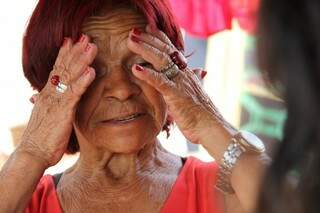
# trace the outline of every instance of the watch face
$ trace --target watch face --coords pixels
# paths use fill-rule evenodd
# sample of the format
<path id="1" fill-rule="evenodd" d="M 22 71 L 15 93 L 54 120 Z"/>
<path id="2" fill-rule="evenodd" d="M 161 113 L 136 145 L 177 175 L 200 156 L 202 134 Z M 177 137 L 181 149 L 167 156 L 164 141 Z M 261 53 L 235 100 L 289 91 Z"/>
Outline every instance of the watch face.
<path id="1" fill-rule="evenodd" d="M 254 151 L 263 152 L 265 151 L 265 146 L 263 142 L 255 135 L 247 131 L 241 131 L 241 134 L 244 139 L 245 139 L 248 144 Z"/>

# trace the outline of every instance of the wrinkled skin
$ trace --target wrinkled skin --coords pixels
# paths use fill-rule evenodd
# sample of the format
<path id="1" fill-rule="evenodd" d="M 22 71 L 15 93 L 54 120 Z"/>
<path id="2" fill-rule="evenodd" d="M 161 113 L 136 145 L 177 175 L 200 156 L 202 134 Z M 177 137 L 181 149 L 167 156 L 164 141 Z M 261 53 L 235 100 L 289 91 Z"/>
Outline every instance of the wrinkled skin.
<path id="1" fill-rule="evenodd" d="M 0 197 L 4 204 L 0 206 L 11 204 L 21 210 L 27 203 L 43 171 L 50 166 L 55 165 L 62 157 L 66 149 L 72 128 L 75 129 L 80 148 L 80 157 L 77 163 L 63 174 L 57 190 L 60 203 L 65 212 L 159 212 L 169 194 L 182 166 L 180 158 L 164 150 L 156 138 L 163 126 L 169 114 L 186 138 L 192 142 L 203 145 L 214 158 L 221 159 L 235 131 L 222 117 L 201 87 L 200 79 L 203 74 L 202 70 L 181 69 L 177 76 L 170 80 L 159 71 L 169 63 L 169 54 L 176 50 L 166 35 L 159 30 L 146 25 L 143 17 L 129 9 L 123 8 L 108 12 L 108 16 L 90 17 L 83 26 L 83 31 L 86 35 L 76 43 L 67 38 L 62 47 L 50 76 L 60 75 L 62 81 L 70 86 L 64 94 L 57 93 L 54 86 L 49 82 L 41 92 L 33 97 L 35 105 L 21 144 L 8 162 L 0 177 L 5 181 L 11 170 L 21 170 L 15 163 L 15 159 L 29 164 L 32 169 L 24 184 L 19 186 L 13 197 Z M 252 178 L 253 183 L 260 179 L 254 177 L 261 166 L 256 156 L 249 156 L 240 160 L 231 180 L 236 192 L 235 196 L 226 196 L 226 205 L 229 212 L 243 212 L 242 208 L 253 209 L 257 184 L 248 184 L 248 177 Z M 122 125 L 118 122 L 112 123 L 111 120 L 138 112 L 144 115 Z M 12 188 L 17 183 L 12 181 Z M 0 187 L 0 191 L 7 190 Z M 6 187 L 11 188 L 9 183 Z"/>

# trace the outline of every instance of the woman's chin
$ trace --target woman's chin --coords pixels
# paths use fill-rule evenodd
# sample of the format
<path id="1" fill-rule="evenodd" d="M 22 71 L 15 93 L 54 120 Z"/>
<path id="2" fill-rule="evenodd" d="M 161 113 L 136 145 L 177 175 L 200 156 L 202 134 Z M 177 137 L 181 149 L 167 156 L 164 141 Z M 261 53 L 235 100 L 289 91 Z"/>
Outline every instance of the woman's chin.
<path id="1" fill-rule="evenodd" d="M 125 121 L 115 121 L 99 122 L 91 129 L 87 129 L 85 134 L 88 141 L 97 147 L 107 150 L 114 153 L 131 153 L 138 152 L 146 146 L 147 144 L 154 143 L 158 134 L 160 133 L 161 129 L 157 128 L 154 118 L 148 114 L 145 114 L 134 119 Z"/>
<path id="2" fill-rule="evenodd" d="M 91 140 L 99 146 L 101 146 L 105 149 L 117 153 L 130 153 L 137 152 L 144 148 L 147 144 L 154 143 L 158 134 L 160 133 L 160 130 L 156 128 L 154 124 L 147 123 L 149 124 L 145 124 L 138 127 L 140 128 L 124 128 L 125 130 L 120 131 L 120 129 L 107 131 L 107 129 L 102 132 L 98 131 L 103 134 L 95 133 L 95 139 Z"/>
<path id="3" fill-rule="evenodd" d="M 148 140 L 145 139 L 147 138 L 129 138 L 122 137 L 106 142 L 103 145 L 105 149 L 113 153 L 118 153 L 127 154 L 136 153 L 143 149 L 148 144 L 154 143 L 155 141 L 155 137 L 151 138 Z"/>

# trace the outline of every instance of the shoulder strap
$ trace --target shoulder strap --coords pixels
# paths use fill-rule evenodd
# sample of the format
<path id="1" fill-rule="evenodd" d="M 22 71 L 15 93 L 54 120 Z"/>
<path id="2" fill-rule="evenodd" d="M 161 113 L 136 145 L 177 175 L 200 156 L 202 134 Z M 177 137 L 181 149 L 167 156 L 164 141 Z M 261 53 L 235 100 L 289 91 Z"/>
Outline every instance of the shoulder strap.
<path id="1" fill-rule="evenodd" d="M 184 166 L 187 159 L 186 157 L 181 157 L 182 165 L 183 166 Z"/>
<path id="2" fill-rule="evenodd" d="M 53 177 L 55 188 L 57 188 L 57 186 L 61 178 L 63 173 L 60 173 L 53 175 Z"/>

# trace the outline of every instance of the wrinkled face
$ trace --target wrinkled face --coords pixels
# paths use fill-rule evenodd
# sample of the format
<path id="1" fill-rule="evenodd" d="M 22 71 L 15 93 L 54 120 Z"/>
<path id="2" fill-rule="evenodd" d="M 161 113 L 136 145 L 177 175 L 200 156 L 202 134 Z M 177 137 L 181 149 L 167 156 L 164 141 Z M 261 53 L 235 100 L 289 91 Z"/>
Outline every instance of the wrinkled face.
<path id="1" fill-rule="evenodd" d="M 131 10 L 123 8 L 107 12 L 107 15 L 88 18 L 83 26 L 83 33 L 87 34 L 98 47 L 98 54 L 93 64 L 97 74 L 96 78 L 85 94 L 82 98 L 78 107 L 76 118 L 76 124 L 81 133 L 87 140 L 91 144 L 97 147 L 102 147 L 112 152 L 121 153 L 129 153 L 138 151 L 148 143 L 153 143 L 165 123 L 167 108 L 161 95 L 152 87 L 134 77 L 131 71 L 133 64 L 141 64 L 146 65 L 147 62 L 143 60 L 141 56 L 135 54 L 130 51 L 127 46 L 127 40 L 129 35 L 129 31 L 136 27 L 144 29 L 147 23 L 142 16 Z"/>

